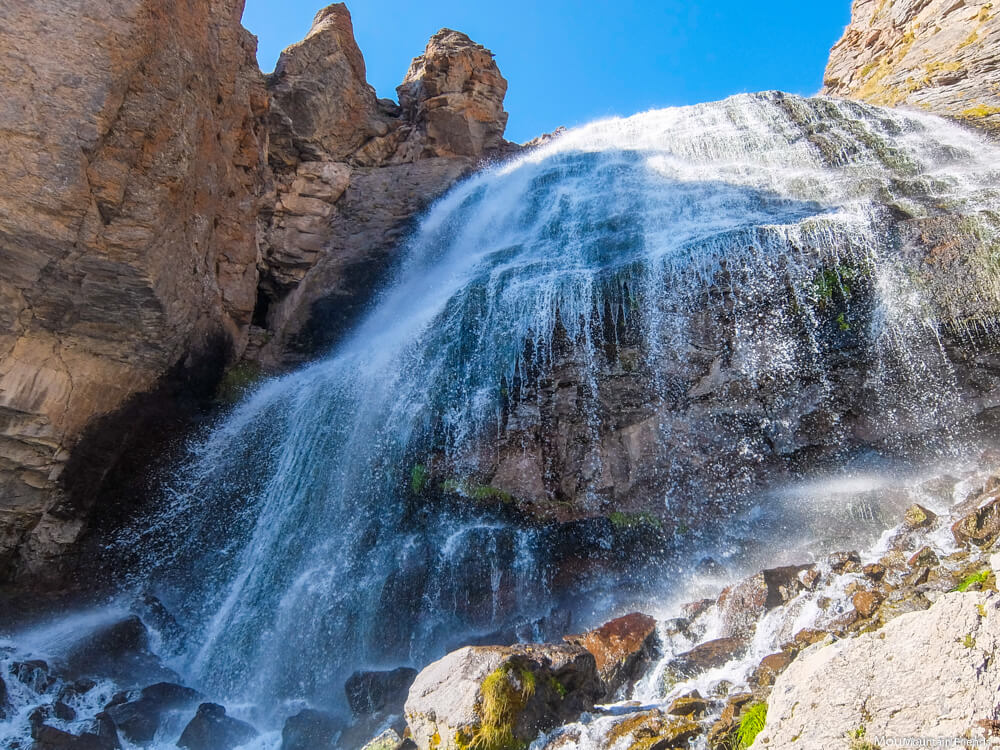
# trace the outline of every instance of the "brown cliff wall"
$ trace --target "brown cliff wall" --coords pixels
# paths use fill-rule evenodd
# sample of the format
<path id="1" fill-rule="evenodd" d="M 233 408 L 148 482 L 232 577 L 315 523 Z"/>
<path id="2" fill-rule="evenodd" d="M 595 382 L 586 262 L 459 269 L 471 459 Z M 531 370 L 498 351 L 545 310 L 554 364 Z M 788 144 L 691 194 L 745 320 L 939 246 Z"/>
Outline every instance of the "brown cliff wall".
<path id="1" fill-rule="evenodd" d="M 0 581 L 62 575 L 91 520 L 119 511 L 114 504 L 142 502 L 143 473 L 165 443 L 191 425 L 191 415 L 204 407 L 225 366 L 245 354 L 276 370 L 317 354 L 360 309 L 416 213 L 484 158 L 505 152 L 503 98 L 507 86 L 488 51 L 457 32 L 438 33 L 406 77 L 408 112 L 374 94 L 343 3 L 320 10 L 306 39 L 285 51 L 274 75 L 262 76 L 255 61 L 256 40 L 240 24 L 243 0 L 109 0 L 25 0 L 0 6 L 0 76 L 6 91 L 0 110 L 0 408 Z M 107 496 L 109 481 L 119 497 Z"/>
<path id="2" fill-rule="evenodd" d="M 258 121 L 267 99 L 255 60 L 255 39 L 240 26 L 242 0 L 194 0 L 174 6 L 151 0 L 116 0 L 104 3 L 27 0 L 0 6 L 0 76 L 6 88 L 0 114 L 0 263 L 0 516 L 0 567 L 42 565 L 78 536 L 84 524 L 45 514 L 61 499 L 60 474 L 81 433 L 93 418 L 116 409 L 132 394 L 150 387 L 175 363 L 211 348 L 241 349 L 256 296 L 256 240 L 253 226 L 264 144 Z"/>

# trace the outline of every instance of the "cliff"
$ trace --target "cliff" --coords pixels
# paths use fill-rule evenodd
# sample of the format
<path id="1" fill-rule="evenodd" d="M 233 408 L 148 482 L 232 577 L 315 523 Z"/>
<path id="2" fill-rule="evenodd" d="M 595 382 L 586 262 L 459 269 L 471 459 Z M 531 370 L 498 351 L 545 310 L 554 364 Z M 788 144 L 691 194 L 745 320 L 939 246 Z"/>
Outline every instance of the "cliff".
<path id="1" fill-rule="evenodd" d="M 503 152 L 505 82 L 487 50 L 453 30 L 438 33 L 407 75 L 403 108 L 374 95 L 343 4 L 321 10 L 306 38 L 285 52 L 273 76 L 262 76 L 255 61 L 256 39 L 241 26 L 242 0 L 199 0 L 179 5 L 150 0 L 58 4 L 31 0 L 0 9 L 0 76 L 5 82 L 0 169 L 0 343 L 0 580 L 57 572 L 62 555 L 84 534 L 99 496 L 102 515 L 108 515 L 107 478 L 129 462 L 141 467 L 189 423 L 184 414 L 204 408 L 227 365 L 247 355 L 278 368 L 325 347 L 370 291 L 413 215 L 486 156 Z"/>
<path id="2" fill-rule="evenodd" d="M 823 93 L 839 97 L 857 99 L 884 106 L 907 106 L 954 118 L 993 130 L 1000 128 L 1000 87 L 996 79 L 998 46 L 1000 42 L 1000 17 L 992 3 L 985 0 L 854 0 L 850 25 L 833 49 L 825 75 Z"/>

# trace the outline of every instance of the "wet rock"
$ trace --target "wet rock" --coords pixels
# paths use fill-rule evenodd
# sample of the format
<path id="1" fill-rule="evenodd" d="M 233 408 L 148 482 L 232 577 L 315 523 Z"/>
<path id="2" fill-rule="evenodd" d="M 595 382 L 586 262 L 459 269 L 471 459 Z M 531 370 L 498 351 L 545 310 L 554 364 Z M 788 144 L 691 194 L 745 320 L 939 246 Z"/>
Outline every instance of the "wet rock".
<path id="1" fill-rule="evenodd" d="M 578 645 L 521 645 L 510 647 L 466 647 L 453 652 L 422 670 L 410 690 L 405 707 L 405 719 L 420 750 L 453 750 L 483 741 L 481 737 L 504 737 L 503 746 L 532 742 L 540 732 L 574 720 L 584 711 L 591 709 L 604 692 L 593 655 Z"/>
<path id="2" fill-rule="evenodd" d="M 684 716 L 697 719 L 703 716 L 706 712 L 708 708 L 708 703 L 697 691 L 693 691 L 692 693 L 679 697 L 672 701 L 667 709 L 666 713 L 672 716 Z"/>
<path id="3" fill-rule="evenodd" d="M 736 637 L 730 637 L 711 640 L 698 645 L 689 651 L 681 654 L 669 661 L 664 670 L 662 687 L 666 693 L 679 682 L 693 677 L 703 672 L 723 665 L 745 652 L 747 648 L 747 640 Z"/>
<path id="4" fill-rule="evenodd" d="M 904 513 L 903 521 L 906 528 L 912 530 L 926 528 L 932 526 L 938 517 L 930 510 L 918 504 L 913 504 Z"/>
<path id="5" fill-rule="evenodd" d="M 628 691 L 658 653 L 659 645 L 655 619 L 640 613 L 632 613 L 609 622 L 594 630 L 582 635 L 565 636 L 567 642 L 584 647 L 594 656 L 599 675 L 605 686 L 607 698 L 611 698 L 622 690 Z"/>
<path id="6" fill-rule="evenodd" d="M 703 731 L 699 724 L 685 717 L 668 715 L 658 710 L 655 709 L 625 716 L 608 731 L 607 740 L 608 746 L 622 747 L 628 750 L 666 750 L 670 748 L 686 748 L 690 746 L 690 741 Z"/>
<path id="7" fill-rule="evenodd" d="M 715 604 L 715 600 L 706 598 L 686 603 L 682 607 L 682 611 L 685 616 L 691 620 L 695 619 L 705 612 Z"/>
<path id="8" fill-rule="evenodd" d="M 52 714 L 58 719 L 65 721 L 73 721 L 76 717 L 76 711 L 71 706 L 60 700 L 58 700 L 52 704 Z"/>
<path id="9" fill-rule="evenodd" d="M 286 720 L 282 730 L 282 739 L 281 750 L 333 750 L 336 746 L 336 739 L 343 729 L 343 722 L 332 716 L 323 712 L 311 709 L 305 709 Z"/>
<path id="10" fill-rule="evenodd" d="M 878 582 L 883 578 L 886 572 L 886 567 L 879 563 L 871 563 L 873 564 L 864 565 L 862 569 L 863 575 L 873 581 Z"/>
<path id="11" fill-rule="evenodd" d="M 936 567 L 939 563 L 939 559 L 936 553 L 929 546 L 924 546 L 915 553 L 908 559 L 907 564 L 910 568 L 925 567 Z"/>
<path id="12" fill-rule="evenodd" d="M 961 546 L 970 544 L 980 547 L 988 547 L 995 541 L 1000 533 L 1000 498 L 987 503 L 981 507 L 974 510 L 953 524 L 951 530 L 956 542 Z"/>
<path id="13" fill-rule="evenodd" d="M 911 737 L 965 737 L 974 716 L 993 716 L 1000 683 L 1000 671 L 984 667 L 1000 644 L 1000 596 L 993 592 L 943 595 L 929 610 L 901 615 L 876 631 L 805 650 L 778 678 L 768 700 L 767 723 L 755 747 L 842 747 L 845 735 L 864 723 L 868 736 Z"/>
<path id="14" fill-rule="evenodd" d="M 829 636 L 828 632 L 824 630 L 807 628 L 799 631 L 794 635 L 792 644 L 796 651 L 813 644 L 824 640 Z"/>
<path id="15" fill-rule="evenodd" d="M 49 671 L 49 665 L 44 661 L 40 660 L 17 661 L 10 664 L 9 671 L 14 678 L 37 693 L 44 693 L 58 681 Z"/>
<path id="16" fill-rule="evenodd" d="M 860 555 L 855 551 L 850 551 L 846 552 L 837 552 L 830 554 L 827 558 L 827 563 L 833 572 L 837 574 L 849 573 L 858 571 L 861 567 Z"/>
<path id="17" fill-rule="evenodd" d="M 738 718 L 742 709 L 750 703 L 753 697 L 751 693 L 741 693 L 729 696 L 719 719 L 710 727 L 707 738 L 708 747 L 714 750 L 727 750 L 734 746 L 733 735 L 739 724 Z"/>
<path id="18" fill-rule="evenodd" d="M 763 614 L 780 605 L 789 601 L 806 587 L 800 576 L 815 568 L 811 564 L 800 566 L 789 566 L 765 570 L 726 589 L 721 593 L 717 602 L 723 621 L 723 633 L 725 637 L 748 637 L 753 633 L 760 618 Z"/>
<path id="19" fill-rule="evenodd" d="M 178 675 L 165 667 L 156 655 L 150 650 L 149 637 L 146 627 L 138 617 L 133 615 L 111 625 L 98 629 L 76 642 L 69 650 L 66 656 L 66 672 L 71 677 L 86 677 L 90 676 L 110 678 L 120 682 L 134 684 L 142 680 L 157 679 L 176 679 Z"/>
<path id="20" fill-rule="evenodd" d="M 97 683 L 93 680 L 89 678 L 79 678 L 71 683 L 63 685 L 58 694 L 58 700 L 66 701 L 86 694 L 95 687 Z"/>
<path id="21" fill-rule="evenodd" d="M 8 698 L 8 692 L 6 684 L 1 675 L 0 677 L 0 719 L 6 718 L 9 709 Z"/>
<path id="22" fill-rule="evenodd" d="M 228 716 L 224 707 L 211 703 L 203 703 L 199 707 L 195 716 L 185 728 L 177 742 L 177 746 L 189 750 L 230 750 L 246 743 L 257 736 L 257 732 L 251 725 Z"/>
<path id="23" fill-rule="evenodd" d="M 750 684 L 760 687 L 768 687 L 774 684 L 777 677 L 793 660 L 793 654 L 783 651 L 771 654 L 763 658 L 754 672 L 750 679 Z"/>
<path id="24" fill-rule="evenodd" d="M 203 697 L 196 691 L 178 684 L 162 682 L 143 688 L 136 700 L 109 704 L 106 711 L 125 737 L 133 742 L 142 743 L 151 741 L 156 732 L 165 713 L 169 711 L 186 708 L 197 703 Z"/>
<path id="25" fill-rule="evenodd" d="M 402 667 L 389 671 L 361 671 L 353 673 L 344 685 L 349 707 L 355 716 L 369 715 L 381 711 L 397 714 L 401 713 L 410 687 L 417 676 L 417 670 L 411 668 Z"/>
<path id="26" fill-rule="evenodd" d="M 91 725 L 90 732 L 101 743 L 103 750 L 120 750 L 121 746 L 116 724 L 108 712 L 102 712 L 97 714 Z"/>
<path id="27" fill-rule="evenodd" d="M 32 726 L 31 735 L 35 742 L 33 746 L 33 750 L 68 750 L 73 747 L 77 740 L 77 736 L 46 724 L 40 724 Z"/>

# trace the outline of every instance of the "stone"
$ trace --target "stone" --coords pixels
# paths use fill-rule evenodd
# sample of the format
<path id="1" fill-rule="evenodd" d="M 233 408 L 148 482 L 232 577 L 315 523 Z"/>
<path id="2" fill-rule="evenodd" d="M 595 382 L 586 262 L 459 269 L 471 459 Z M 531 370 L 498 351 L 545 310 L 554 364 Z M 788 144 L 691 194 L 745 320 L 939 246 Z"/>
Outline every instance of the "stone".
<path id="1" fill-rule="evenodd" d="M 403 713 L 419 750 L 453 750 L 476 743 L 484 732 L 505 737 L 505 745 L 532 742 L 541 732 L 575 720 L 582 712 L 590 710 L 605 690 L 598 677 L 594 657 L 583 647 L 570 645 L 522 645 L 510 647 L 466 647 L 450 653 L 420 672 L 409 693 Z"/>
<path id="2" fill-rule="evenodd" d="M 97 629 L 85 636 L 69 648 L 65 657 L 67 675 L 72 678 L 86 677 L 110 678 L 123 682 L 134 684 L 146 679 L 176 679 L 176 674 L 164 666 L 156 655 L 151 651 L 148 632 L 145 626 L 137 616 L 131 615 L 122 620 Z"/>
<path id="3" fill-rule="evenodd" d="M 124 736 L 132 742 L 142 744 L 152 740 L 166 712 L 192 707 L 203 698 L 197 691 L 178 684 L 161 682 L 144 688 L 135 700 L 115 702 L 106 707 L 107 714 Z"/>
<path id="4" fill-rule="evenodd" d="M 866 617 L 870 617 L 876 610 L 881 600 L 878 594 L 869 590 L 862 590 L 854 594 L 852 598 L 852 604 L 861 616 Z"/>
<path id="5" fill-rule="evenodd" d="M 880 581 L 884 576 L 886 572 L 886 567 L 879 563 L 871 563 L 863 566 L 862 571 L 863 575 L 875 582 Z"/>
<path id="6" fill-rule="evenodd" d="M 57 681 L 56 677 L 50 674 L 48 663 L 41 660 L 13 661 L 9 667 L 10 674 L 17 680 L 39 694 L 47 692 Z"/>
<path id="7" fill-rule="evenodd" d="M 704 715 L 708 709 L 708 703 L 696 690 L 691 693 L 674 699 L 667 708 L 666 713 L 672 716 L 685 716 L 697 719 Z"/>
<path id="8" fill-rule="evenodd" d="M 954 523 L 951 528 L 954 539 L 961 546 L 971 544 L 980 547 L 988 547 L 995 541 L 1000 533 L 1000 499 L 994 499 L 975 509 Z"/>
<path id="9" fill-rule="evenodd" d="M 407 741 L 403 738 L 393 729 L 389 728 L 372 740 L 363 746 L 362 750 L 401 750 Z"/>
<path id="10" fill-rule="evenodd" d="M 854 0 L 851 21 L 842 38 L 833 48 L 825 74 L 823 93 L 833 96 L 857 99 L 884 106 L 905 106 L 959 119 L 973 125 L 995 130 L 1000 124 L 1000 94 L 995 85 L 995 54 L 1000 25 L 1000 15 L 988 0 Z"/>
<path id="11" fill-rule="evenodd" d="M 177 742 L 177 747 L 192 750 L 231 750 L 244 744 L 258 735 L 257 731 L 248 724 L 226 715 L 226 709 L 218 704 L 204 703 L 199 706 L 195 716 L 186 726 Z"/>
<path id="12" fill-rule="evenodd" d="M 905 511 L 903 520 L 904 526 L 908 529 L 913 530 L 932 526 L 937 519 L 937 515 L 925 507 L 918 504 L 913 504 Z"/>
<path id="13" fill-rule="evenodd" d="M 860 557 L 856 551 L 850 551 L 848 552 L 839 552 L 831 553 L 827 558 L 827 563 L 833 572 L 839 574 L 855 572 L 861 568 Z"/>
<path id="14" fill-rule="evenodd" d="M 922 547 L 908 559 L 907 564 L 910 568 L 925 567 L 936 567 L 939 563 L 939 559 L 934 550 L 927 546 Z"/>
<path id="15" fill-rule="evenodd" d="M 629 750 L 666 750 L 670 748 L 686 748 L 690 746 L 690 741 L 702 733 L 702 729 L 699 724 L 684 716 L 672 716 L 655 709 L 626 715 L 609 729 L 607 735 L 607 747 L 620 747 Z"/>
<path id="16" fill-rule="evenodd" d="M 336 741 L 343 728 L 343 722 L 331 715 L 312 709 L 304 709 L 298 713 L 286 719 L 282 731 L 281 750 L 333 750 L 336 746 Z"/>
<path id="17" fill-rule="evenodd" d="M 123 407 L 132 395 L 154 388 L 176 364 L 235 355 L 243 346 L 257 294 L 257 251 L 254 221 L 265 139 L 260 128 L 267 97 L 255 59 L 255 39 L 240 26 L 242 0 L 205 0 L 165 5 L 155 0 L 115 0 L 111 6 L 90 0 L 56 6 L 46 0 L 26 0 L 0 7 L 0 77 L 4 82 L 5 105 L 0 112 L 0 268 L 0 414 L 0 579 L 52 580 L 65 572 L 66 556 L 86 530 L 90 511 L 102 496 L 96 488 L 133 434 L 132 429 L 103 434 L 100 441 L 85 432 L 101 417 Z M 80 460 L 71 498 L 62 487 L 76 455 Z"/>
<path id="18" fill-rule="evenodd" d="M 640 613 L 633 613 L 616 619 L 582 635 L 566 636 L 565 641 L 584 647 L 594 656 L 599 676 L 605 685 L 606 696 L 610 699 L 620 692 L 628 692 L 658 653 L 659 645 L 655 619 Z"/>
<path id="19" fill-rule="evenodd" d="M 353 673 L 344 685 L 349 707 L 355 716 L 363 716 L 381 712 L 396 714 L 401 713 L 410 687 L 418 674 L 416 669 L 401 667 L 390 671 L 361 671 Z"/>
<path id="20" fill-rule="evenodd" d="M 727 637 L 708 641 L 676 656 L 668 662 L 664 670 L 662 688 L 666 693 L 676 684 L 706 671 L 723 665 L 746 652 L 748 642 L 742 637 Z"/>
<path id="21" fill-rule="evenodd" d="M 842 747 L 846 735 L 864 724 L 867 737 L 967 737 L 974 717 L 993 716 L 1000 679 L 1000 672 L 986 667 L 1000 643 L 1000 597 L 994 592 L 944 594 L 929 610 L 901 615 L 877 631 L 807 649 L 779 676 L 768 700 L 767 724 L 753 747 Z M 972 727 L 973 737 L 982 731 Z"/>
<path id="22" fill-rule="evenodd" d="M 52 706 L 52 712 L 55 717 L 63 721 L 73 721 L 76 717 L 76 712 L 70 705 L 58 699 Z"/>
<path id="23" fill-rule="evenodd" d="M 761 661 L 750 678 L 751 685 L 755 685 L 759 687 L 768 687 L 772 685 L 777 677 L 793 660 L 794 656 L 790 653 L 783 651 L 765 656 Z"/>
<path id="24" fill-rule="evenodd" d="M 754 632 L 757 622 L 764 613 L 794 598 L 805 586 L 800 576 L 813 569 L 811 565 L 789 566 L 765 570 L 740 582 L 734 586 L 726 588 L 720 595 L 717 602 L 723 622 L 723 637 L 748 637 Z"/>

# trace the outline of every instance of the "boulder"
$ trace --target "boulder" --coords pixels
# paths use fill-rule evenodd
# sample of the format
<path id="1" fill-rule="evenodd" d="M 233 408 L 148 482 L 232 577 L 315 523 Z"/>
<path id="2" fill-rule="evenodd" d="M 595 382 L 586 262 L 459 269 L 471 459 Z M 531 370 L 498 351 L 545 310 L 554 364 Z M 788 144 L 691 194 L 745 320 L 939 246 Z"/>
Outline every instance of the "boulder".
<path id="1" fill-rule="evenodd" d="M 778 675 L 793 661 L 794 655 L 786 651 L 771 654 L 763 658 L 753 673 L 750 679 L 751 686 L 762 687 L 767 687 L 772 686 Z"/>
<path id="2" fill-rule="evenodd" d="M 566 636 L 565 640 L 569 643 L 584 647 L 594 656 L 599 676 L 605 685 L 606 697 L 610 699 L 620 692 L 628 692 L 658 653 L 659 645 L 655 619 L 641 613 L 633 613 L 613 620 L 596 629 L 582 635 Z"/>
<path id="3" fill-rule="evenodd" d="M 361 671 L 353 673 L 344 685 L 349 707 L 355 716 L 363 716 L 381 712 L 397 714 L 401 713 L 410 687 L 418 674 L 416 669 L 401 667 L 390 671 Z"/>
<path id="4" fill-rule="evenodd" d="M 509 746 L 533 741 L 539 733 L 576 719 L 582 712 L 590 710 L 604 692 L 593 655 L 582 647 L 570 645 L 520 645 L 511 647 L 465 647 L 449 654 L 421 671 L 410 690 L 405 707 L 405 717 L 414 741 L 420 750 L 457 750 L 470 744 L 489 742 L 491 746 Z"/>
<path id="5" fill-rule="evenodd" d="M 995 541 L 1000 533 L 1000 499 L 993 499 L 967 514 L 952 525 L 951 530 L 955 541 L 961 546 L 971 544 L 980 547 L 988 547 Z"/>
<path id="6" fill-rule="evenodd" d="M 781 567 L 765 570 L 723 590 L 717 601 L 723 623 L 723 636 L 747 638 L 754 632 L 757 622 L 763 614 L 790 600 L 807 587 L 804 580 L 809 580 L 808 576 L 816 567 L 811 565 Z M 814 578 L 810 587 L 816 583 Z"/>
<path id="7" fill-rule="evenodd" d="M 362 750 L 400 750 L 406 746 L 410 741 L 403 738 L 394 729 L 389 728 L 363 746 Z"/>
<path id="8" fill-rule="evenodd" d="M 670 748 L 689 748 L 692 740 L 703 732 L 700 725 L 687 716 L 672 716 L 654 709 L 627 715 L 613 725 L 607 733 L 607 746 L 632 750 L 666 750 Z"/>
<path id="9" fill-rule="evenodd" d="M 332 716 L 323 712 L 312 709 L 305 709 L 287 719 L 282 730 L 282 739 L 281 750 L 333 750 L 336 746 L 336 739 L 343 729 L 343 722 Z"/>
<path id="10" fill-rule="evenodd" d="M 727 637 L 708 641 L 698 645 L 692 649 L 676 656 L 667 663 L 662 678 L 662 686 L 665 692 L 669 692 L 676 684 L 708 670 L 722 666 L 733 659 L 745 653 L 748 644 L 745 639 L 738 637 Z"/>
<path id="11" fill-rule="evenodd" d="M 226 715 L 226 709 L 218 704 L 204 703 L 199 706 L 195 716 L 186 726 L 177 742 L 177 747 L 192 750 L 232 750 L 248 742 L 259 734 L 251 725 Z"/>
<path id="12" fill-rule="evenodd" d="M 905 511 L 903 521 L 905 528 L 912 530 L 931 527 L 937 519 L 937 515 L 925 507 L 919 504 L 913 504 Z"/>
<path id="13" fill-rule="evenodd" d="M 9 667 L 10 674 L 17 680 L 39 694 L 47 692 L 57 681 L 56 677 L 50 674 L 48 663 L 41 660 L 13 661 Z"/>
<path id="14" fill-rule="evenodd" d="M 877 744 L 877 737 L 955 737 L 982 736 L 982 729 L 975 726 L 976 719 L 995 717 L 997 692 L 1000 688 L 1000 672 L 988 667 L 1000 643 L 1000 595 L 994 592 L 944 594 L 929 610 L 900 615 L 877 631 L 808 648 L 779 676 L 770 695 L 766 726 L 752 747 L 842 747 L 846 735 L 864 725 L 867 737 Z"/>
<path id="15" fill-rule="evenodd" d="M 135 743 L 145 743 L 151 741 L 159 727 L 164 714 L 170 711 L 191 707 L 203 698 L 196 690 L 176 684 L 164 682 L 145 687 L 135 700 L 114 703 L 106 708 L 107 714 L 125 737 Z"/>
<path id="16" fill-rule="evenodd" d="M 157 679 L 176 679 L 178 675 L 165 667 L 157 656 L 151 651 L 148 631 L 142 621 L 134 614 L 117 622 L 97 629 L 81 638 L 71 646 L 65 656 L 66 672 L 70 678 L 101 677 L 114 679 L 125 684 L 134 684 L 142 680 Z"/>

